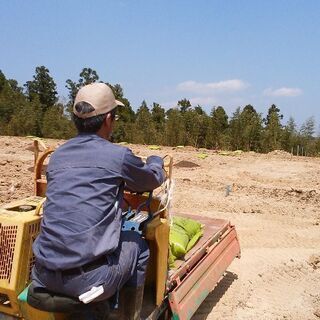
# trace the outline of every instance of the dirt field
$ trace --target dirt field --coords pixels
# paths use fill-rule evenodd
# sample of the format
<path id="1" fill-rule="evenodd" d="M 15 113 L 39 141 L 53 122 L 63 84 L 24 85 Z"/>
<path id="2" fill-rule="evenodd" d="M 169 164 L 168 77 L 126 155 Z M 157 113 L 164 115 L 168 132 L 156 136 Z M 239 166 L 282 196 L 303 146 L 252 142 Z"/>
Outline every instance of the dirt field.
<path id="1" fill-rule="evenodd" d="M 172 154 L 177 165 L 180 161 L 188 161 L 199 165 L 194 167 L 185 167 L 175 166 L 174 171 L 175 187 L 173 211 L 229 219 L 236 225 L 242 250 L 242 258 L 233 262 L 226 276 L 204 302 L 193 319 L 320 319 L 320 159 L 292 157 L 284 152 L 276 152 L 266 155 L 244 153 L 234 156 L 217 155 L 208 150 L 208 157 L 202 160 L 198 156 L 199 152 L 193 148 L 174 149 L 168 147 L 154 152 L 143 146 L 128 145 L 139 155 L 160 154 L 158 155 Z M 32 194 L 33 190 L 32 170 L 33 162 L 32 142 L 29 138 L 0 137 L 0 204 Z M 55 145 L 59 141 L 47 140 L 47 145 Z M 228 188 L 230 193 L 226 196 Z"/>

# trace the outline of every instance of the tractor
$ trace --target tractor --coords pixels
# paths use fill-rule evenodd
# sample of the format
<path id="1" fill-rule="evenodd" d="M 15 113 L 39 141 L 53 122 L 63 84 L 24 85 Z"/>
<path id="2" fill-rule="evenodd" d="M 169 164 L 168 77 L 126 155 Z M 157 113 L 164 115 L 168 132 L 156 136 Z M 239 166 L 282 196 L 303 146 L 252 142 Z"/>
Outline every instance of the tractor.
<path id="1" fill-rule="evenodd" d="M 240 256 L 240 246 L 235 226 L 226 220 L 185 214 L 183 216 L 198 220 L 203 226 L 203 235 L 195 245 L 182 259 L 175 261 L 174 267 L 170 267 L 168 261 L 170 224 L 173 214 L 170 209 L 171 192 L 173 161 L 172 157 L 167 156 L 165 160 L 165 169 L 169 177 L 158 193 L 140 194 L 125 192 L 123 208 L 130 207 L 130 214 L 124 224 L 124 228 L 138 232 L 147 240 L 150 250 L 150 256 L 146 279 L 142 313 L 142 319 L 165 319 L 186 320 L 190 319 L 208 295 L 223 277 L 228 267 L 235 258 Z M 47 148 L 40 153 L 38 141 L 34 140 L 35 155 L 34 178 L 34 195 L 27 198 L 11 202 L 0 208 L 0 320 L 13 320 L 17 319 L 32 320 L 63 320 L 72 319 L 65 308 L 48 311 L 36 309 L 28 304 L 26 297 L 34 260 L 32 245 L 40 230 L 40 224 L 42 216 L 42 206 L 45 200 L 46 184 L 44 162 L 55 149 Z M 117 308 L 110 310 L 110 319 L 117 319 Z M 78 303 L 80 308 L 83 303 L 70 298 L 70 303 Z M 55 293 L 47 292 L 48 296 L 52 297 Z"/>

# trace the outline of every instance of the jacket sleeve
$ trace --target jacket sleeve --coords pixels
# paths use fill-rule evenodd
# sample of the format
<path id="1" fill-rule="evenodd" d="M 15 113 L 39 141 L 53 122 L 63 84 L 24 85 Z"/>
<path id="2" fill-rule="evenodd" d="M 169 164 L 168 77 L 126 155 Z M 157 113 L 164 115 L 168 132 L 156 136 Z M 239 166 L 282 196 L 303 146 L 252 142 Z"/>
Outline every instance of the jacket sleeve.
<path id="1" fill-rule="evenodd" d="M 122 169 L 122 176 L 126 184 L 126 188 L 132 191 L 136 192 L 140 192 L 151 191 L 160 186 L 164 182 L 165 178 L 165 173 L 163 167 L 163 158 L 156 156 L 152 156 L 148 157 L 145 164 L 141 159 L 133 154 L 131 150 L 127 149 L 124 155 Z"/>

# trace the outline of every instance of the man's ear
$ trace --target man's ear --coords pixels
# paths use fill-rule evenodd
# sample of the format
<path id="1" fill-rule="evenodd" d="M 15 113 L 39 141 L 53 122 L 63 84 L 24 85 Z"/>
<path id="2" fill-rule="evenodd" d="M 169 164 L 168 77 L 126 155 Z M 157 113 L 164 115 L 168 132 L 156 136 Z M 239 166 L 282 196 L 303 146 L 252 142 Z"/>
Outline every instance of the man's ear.
<path id="1" fill-rule="evenodd" d="M 111 116 L 111 115 L 109 112 L 105 118 L 106 125 L 107 124 L 108 124 L 112 121 Z"/>

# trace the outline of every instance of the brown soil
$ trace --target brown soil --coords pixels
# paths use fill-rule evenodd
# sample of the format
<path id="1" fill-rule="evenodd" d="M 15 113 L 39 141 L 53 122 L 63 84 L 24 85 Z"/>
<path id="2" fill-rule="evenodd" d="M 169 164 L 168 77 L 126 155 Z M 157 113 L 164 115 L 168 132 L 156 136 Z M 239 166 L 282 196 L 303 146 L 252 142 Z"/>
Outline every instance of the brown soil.
<path id="1" fill-rule="evenodd" d="M 199 165 L 195 163 L 190 161 L 185 161 L 183 160 L 179 162 L 174 164 L 174 167 L 181 168 L 191 168 L 200 167 Z"/>
<path id="2" fill-rule="evenodd" d="M 191 162 L 199 166 L 194 168 L 174 167 L 175 190 L 172 210 L 177 213 L 186 213 L 228 219 L 236 225 L 242 250 L 241 260 L 235 260 L 222 280 L 200 307 L 193 320 L 216 319 L 282 319 L 301 320 L 320 319 L 320 271 L 319 262 L 320 240 L 320 159 L 303 157 L 294 157 L 282 152 L 276 152 L 265 155 L 253 153 L 245 153 L 235 156 L 220 155 L 207 150 L 208 157 L 202 160 L 197 157 L 198 151 L 193 148 L 171 148 L 163 147 L 159 150 L 149 150 L 146 146 L 128 145 L 137 154 L 141 156 L 155 154 L 163 156 L 167 154 L 172 154 L 176 163 Z M 0 137 L 0 204 L 31 195 L 33 191 L 33 181 L 30 169 L 33 165 L 32 141 L 28 138 Z M 62 141 L 46 140 L 47 145 L 56 145 Z M 227 197 L 227 189 L 232 190 Z"/>

